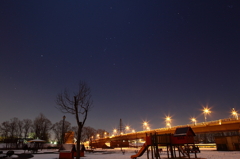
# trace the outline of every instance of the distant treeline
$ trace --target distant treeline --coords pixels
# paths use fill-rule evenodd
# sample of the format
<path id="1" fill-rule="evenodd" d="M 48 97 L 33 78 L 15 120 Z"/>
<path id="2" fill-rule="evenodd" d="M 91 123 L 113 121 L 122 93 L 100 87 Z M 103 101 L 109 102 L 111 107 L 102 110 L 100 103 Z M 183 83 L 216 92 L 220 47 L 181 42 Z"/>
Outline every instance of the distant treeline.
<path id="1" fill-rule="evenodd" d="M 41 113 L 33 120 L 29 119 L 18 120 L 20 119 L 16 118 L 13 118 L 8 121 L 5 121 L 1 123 L 0 128 L 0 140 L 1 142 L 8 141 L 15 141 L 16 138 L 21 139 L 25 139 L 29 138 L 36 139 L 36 138 L 44 140 L 48 142 L 53 141 L 58 142 L 58 143 L 62 141 L 62 137 L 63 133 L 71 131 L 75 132 L 74 133 L 75 139 L 77 135 L 77 126 L 71 126 L 70 122 L 64 120 L 60 120 L 60 121 L 53 124 L 52 123 L 47 117 Z M 97 129 L 97 130 L 91 127 L 87 126 L 88 127 L 83 127 L 81 143 L 88 140 L 93 137 L 95 137 L 98 133 L 98 136 L 102 137 L 106 131 L 102 129 Z"/>

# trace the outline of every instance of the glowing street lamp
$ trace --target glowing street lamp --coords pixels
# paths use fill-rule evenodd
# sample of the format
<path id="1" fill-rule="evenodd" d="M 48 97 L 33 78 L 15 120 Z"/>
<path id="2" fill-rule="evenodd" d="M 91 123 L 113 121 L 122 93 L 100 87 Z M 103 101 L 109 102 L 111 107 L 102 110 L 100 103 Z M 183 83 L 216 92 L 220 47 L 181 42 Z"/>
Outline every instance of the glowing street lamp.
<path id="1" fill-rule="evenodd" d="M 166 121 L 171 122 L 171 117 L 169 116 L 168 115 L 165 119 Z"/>
<path id="2" fill-rule="evenodd" d="M 132 133 L 135 133 L 135 130 L 133 128 Z"/>
<path id="3" fill-rule="evenodd" d="M 233 108 L 232 109 L 232 115 L 235 119 L 236 118 L 237 121 L 238 119 L 238 115 L 237 111 Z"/>
<path id="4" fill-rule="evenodd" d="M 191 118 L 191 122 L 192 121 L 194 125 L 196 125 L 196 121 L 197 123 L 196 118 Z"/>
<path id="5" fill-rule="evenodd" d="M 125 127 L 126 133 L 130 130 L 130 127 L 128 126 Z"/>
<path id="6" fill-rule="evenodd" d="M 101 136 L 98 134 L 95 136 L 98 138 Z"/>
<path id="7" fill-rule="evenodd" d="M 167 127 L 171 128 L 171 124 L 170 123 L 166 123 L 166 127 Z"/>
<path id="8" fill-rule="evenodd" d="M 148 123 L 147 122 L 143 122 L 143 130 L 146 130 L 148 126 Z"/>
<path id="9" fill-rule="evenodd" d="M 89 138 L 89 142 L 93 141 L 93 136 L 92 136 L 90 137 Z"/>
<path id="10" fill-rule="evenodd" d="M 117 134 L 117 129 L 114 129 L 113 132 L 113 134 Z"/>
<path id="11" fill-rule="evenodd" d="M 171 128 L 171 117 L 170 116 L 166 116 L 165 120 L 166 124 L 166 127 Z"/>
<path id="12" fill-rule="evenodd" d="M 207 121 L 207 115 L 211 113 L 210 108 L 206 107 L 204 107 L 203 112 L 205 120 L 206 123 Z"/>

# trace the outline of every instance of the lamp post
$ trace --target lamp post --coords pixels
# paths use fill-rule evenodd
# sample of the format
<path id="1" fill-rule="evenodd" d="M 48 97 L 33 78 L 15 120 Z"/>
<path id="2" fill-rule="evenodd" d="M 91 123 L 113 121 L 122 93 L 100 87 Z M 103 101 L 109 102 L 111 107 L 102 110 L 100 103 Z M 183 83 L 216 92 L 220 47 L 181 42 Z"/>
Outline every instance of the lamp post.
<path id="1" fill-rule="evenodd" d="M 130 129 L 130 126 L 126 126 L 125 129 L 125 133 L 128 133 Z"/>
<path id="2" fill-rule="evenodd" d="M 167 128 L 171 128 L 171 124 L 170 123 L 166 123 L 166 126 Z"/>
<path id="3" fill-rule="evenodd" d="M 195 127 L 197 120 L 196 122 L 196 118 L 191 118 L 192 123 L 193 121 L 193 123 Z"/>
<path id="4" fill-rule="evenodd" d="M 203 109 L 203 110 L 205 122 L 207 122 L 207 115 L 211 113 L 210 108 L 206 107 Z"/>
<path id="5" fill-rule="evenodd" d="M 94 138 L 94 136 L 91 136 L 91 142 L 93 142 Z"/>
<path id="6" fill-rule="evenodd" d="M 63 118 L 62 127 L 62 139 L 61 143 L 64 144 L 64 140 L 65 136 L 64 131 L 64 127 L 66 116 L 64 114 Z"/>
<path id="7" fill-rule="evenodd" d="M 143 122 L 143 131 L 147 129 L 148 125 L 148 123 L 147 122 Z"/>
<path id="8" fill-rule="evenodd" d="M 171 117 L 170 116 L 166 116 L 165 120 L 166 124 L 167 129 L 168 128 L 171 128 Z"/>
<path id="9" fill-rule="evenodd" d="M 232 115 L 237 121 L 238 119 L 238 115 L 237 111 L 233 108 L 232 109 Z"/>
<path id="10" fill-rule="evenodd" d="M 113 131 L 113 135 L 115 135 L 116 134 L 117 136 L 117 129 L 114 129 Z"/>

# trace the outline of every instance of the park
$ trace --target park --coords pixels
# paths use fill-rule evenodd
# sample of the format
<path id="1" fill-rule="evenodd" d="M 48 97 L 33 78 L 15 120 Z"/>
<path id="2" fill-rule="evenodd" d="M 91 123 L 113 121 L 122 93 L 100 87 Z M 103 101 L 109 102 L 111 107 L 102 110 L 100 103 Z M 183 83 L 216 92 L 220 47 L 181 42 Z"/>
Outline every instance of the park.
<path id="1" fill-rule="evenodd" d="M 113 157 L 122 158 L 130 158 L 134 159 L 139 158 L 155 159 L 166 158 L 197 158 L 208 157 L 209 155 L 213 155 L 217 158 L 218 154 L 231 155 L 235 156 L 240 155 L 239 142 L 239 135 L 237 140 L 232 139 L 230 144 L 221 139 L 219 143 L 219 138 L 214 138 L 217 142 L 213 144 L 196 144 L 194 138 L 197 135 L 194 133 L 212 133 L 221 131 L 222 132 L 229 132 L 238 131 L 240 122 L 237 118 L 232 118 L 228 119 L 221 119 L 221 122 L 217 121 L 211 121 L 190 125 L 192 126 L 186 125 L 148 130 L 137 132 L 133 132 L 111 136 L 106 136 L 102 138 L 91 139 L 86 143 L 81 145 L 81 157 L 86 159 L 91 158 L 109 158 Z M 76 148 L 73 153 L 73 149 L 72 146 L 75 145 L 73 132 L 66 132 L 64 136 L 65 140 L 61 147 L 50 149 L 50 147 L 46 147 L 47 143 L 41 139 L 29 141 L 29 145 L 34 145 L 24 153 L 20 148 L 15 150 L 10 150 L 4 149 L 4 144 L 1 145 L 0 157 L 3 158 L 20 158 L 51 159 L 48 157 L 63 159 L 72 158 L 76 157 Z M 143 144 L 139 143 L 137 147 L 136 143 L 138 140 L 142 140 Z M 230 146 L 235 144 L 235 148 Z"/>

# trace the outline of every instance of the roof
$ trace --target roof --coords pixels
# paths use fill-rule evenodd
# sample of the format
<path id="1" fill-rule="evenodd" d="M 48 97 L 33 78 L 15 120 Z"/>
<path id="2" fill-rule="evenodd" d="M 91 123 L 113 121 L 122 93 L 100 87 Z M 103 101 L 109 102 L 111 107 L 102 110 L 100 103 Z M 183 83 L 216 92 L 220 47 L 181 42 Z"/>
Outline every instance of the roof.
<path id="1" fill-rule="evenodd" d="M 180 128 L 176 128 L 174 135 L 175 136 L 196 136 L 191 127 L 182 127 Z"/>

